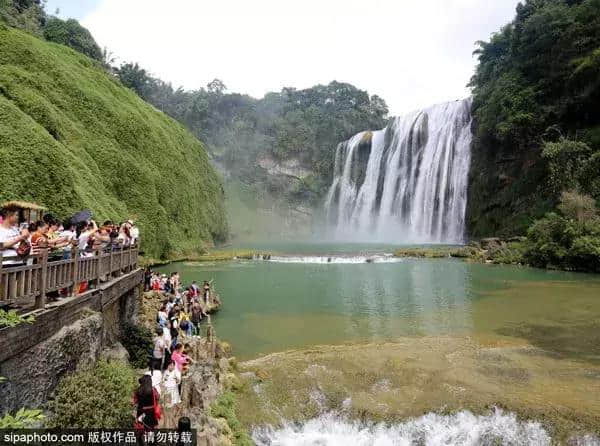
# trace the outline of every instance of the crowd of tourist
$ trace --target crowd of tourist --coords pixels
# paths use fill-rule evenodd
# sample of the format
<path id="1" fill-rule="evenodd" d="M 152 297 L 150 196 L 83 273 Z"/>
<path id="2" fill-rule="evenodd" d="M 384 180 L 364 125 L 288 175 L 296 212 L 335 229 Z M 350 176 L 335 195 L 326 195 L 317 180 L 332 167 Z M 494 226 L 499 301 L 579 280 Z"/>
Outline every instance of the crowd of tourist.
<path id="1" fill-rule="evenodd" d="M 2 260 L 3 267 L 22 265 L 25 261 L 31 263 L 36 260 L 32 258 L 25 259 L 29 256 L 39 254 L 44 250 L 48 250 L 49 260 L 69 259 L 76 248 L 80 256 L 92 256 L 95 251 L 119 247 L 126 247 L 139 243 L 139 230 L 132 220 L 128 220 L 119 224 L 107 220 L 99 227 L 92 218 L 77 221 L 70 219 L 61 221 L 48 213 L 40 220 L 28 223 L 24 221 L 19 208 L 15 206 L 5 206 L 0 213 L 0 237 Z"/>
<path id="2" fill-rule="evenodd" d="M 161 416 L 161 400 L 167 408 L 177 407 L 181 402 L 181 392 L 182 378 L 187 373 L 188 367 L 195 361 L 185 352 L 189 350 L 189 339 L 200 336 L 200 325 L 214 299 L 211 284 L 206 280 L 201 288 L 194 282 L 186 287 L 182 287 L 179 273 L 161 274 L 147 269 L 144 276 L 145 290 L 159 292 L 164 298 L 156 314 L 156 325 L 153 341 L 152 355 L 149 361 L 149 370 L 139 379 L 140 386 L 134 396 L 136 407 L 136 427 L 145 430 L 156 428 Z"/>

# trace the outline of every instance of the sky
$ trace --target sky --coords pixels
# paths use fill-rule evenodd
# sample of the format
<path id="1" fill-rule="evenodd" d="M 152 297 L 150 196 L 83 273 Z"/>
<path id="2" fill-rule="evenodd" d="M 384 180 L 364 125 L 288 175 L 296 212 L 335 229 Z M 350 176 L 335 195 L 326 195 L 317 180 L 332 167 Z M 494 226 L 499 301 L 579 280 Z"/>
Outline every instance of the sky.
<path id="1" fill-rule="evenodd" d="M 215 78 L 221 79 L 231 92 L 241 92 L 260 98 L 268 91 L 279 91 L 284 87 L 306 88 L 319 83 L 326 84 L 333 80 L 347 82 L 385 99 L 393 116 L 434 104 L 467 97 L 470 93 L 466 86 L 473 72 L 476 60 L 472 55 L 477 40 L 486 40 L 514 17 L 517 0 L 248 0 L 48 0 L 47 9 L 51 13 L 59 6 L 61 17 L 75 17 L 90 30 L 101 47 L 106 47 L 118 57 L 117 63 L 136 62 L 159 78 L 187 89 L 201 88 Z"/>

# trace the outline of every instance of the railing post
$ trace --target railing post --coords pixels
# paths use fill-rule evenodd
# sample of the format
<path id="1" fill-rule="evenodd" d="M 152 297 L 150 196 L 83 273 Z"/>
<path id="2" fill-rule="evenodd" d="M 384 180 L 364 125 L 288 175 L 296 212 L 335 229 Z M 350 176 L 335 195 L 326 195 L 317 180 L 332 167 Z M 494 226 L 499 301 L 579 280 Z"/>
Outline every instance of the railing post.
<path id="1" fill-rule="evenodd" d="M 128 266 L 127 271 L 130 272 L 132 271 L 132 266 L 131 262 L 132 258 L 132 249 L 130 245 L 128 248 Z"/>
<path id="2" fill-rule="evenodd" d="M 78 267 L 79 261 L 78 246 L 74 246 L 71 250 L 71 261 L 73 262 L 72 269 L 72 275 L 71 279 L 72 283 L 71 290 L 71 296 L 75 296 L 77 294 L 78 278 Z"/>
<path id="3" fill-rule="evenodd" d="M 110 250 L 109 261 L 109 266 L 108 273 L 111 278 L 113 277 L 113 256 L 114 246 L 111 240 Z"/>
<path id="4" fill-rule="evenodd" d="M 123 271 L 123 247 L 121 244 L 120 249 L 120 254 L 119 267 L 118 276 L 121 276 L 123 272 L 122 269 Z"/>
<path id="5" fill-rule="evenodd" d="M 4 282 L 2 276 L 3 253 L 2 251 L 3 249 L 3 243 L 0 242 L 0 302 L 5 299 L 4 298 L 5 289 L 4 288 Z"/>
<path id="6" fill-rule="evenodd" d="M 96 287 L 97 289 L 100 285 L 102 273 L 102 251 L 101 249 L 97 249 L 95 253 L 96 255 Z"/>
<path id="7" fill-rule="evenodd" d="M 44 309 L 46 302 L 46 287 L 47 283 L 48 263 L 48 253 L 47 249 L 42 249 L 38 261 L 40 265 L 40 294 L 36 298 L 35 305 L 36 309 Z"/>

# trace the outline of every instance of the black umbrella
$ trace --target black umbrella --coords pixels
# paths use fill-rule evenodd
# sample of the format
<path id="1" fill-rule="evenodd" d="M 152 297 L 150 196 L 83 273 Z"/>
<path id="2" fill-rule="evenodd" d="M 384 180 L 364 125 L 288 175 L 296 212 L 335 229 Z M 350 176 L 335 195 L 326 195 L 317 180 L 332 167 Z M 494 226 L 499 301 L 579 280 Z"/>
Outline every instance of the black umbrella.
<path id="1" fill-rule="evenodd" d="M 88 209 L 85 209 L 73 215 L 70 219 L 71 223 L 76 225 L 77 224 L 81 222 L 86 222 L 90 220 L 92 216 L 92 211 Z"/>

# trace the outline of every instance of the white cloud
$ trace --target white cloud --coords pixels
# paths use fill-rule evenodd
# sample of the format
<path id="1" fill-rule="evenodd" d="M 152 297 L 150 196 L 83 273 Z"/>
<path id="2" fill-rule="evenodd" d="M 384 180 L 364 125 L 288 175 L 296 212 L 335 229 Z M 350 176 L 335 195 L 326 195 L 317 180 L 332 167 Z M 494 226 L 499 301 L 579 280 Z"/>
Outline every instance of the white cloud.
<path id="1" fill-rule="evenodd" d="M 102 46 L 106 46 L 118 56 L 120 61 L 136 61 L 162 79 L 189 89 L 200 88 L 216 77 L 222 79 L 230 90 L 261 97 L 267 91 L 278 91 L 285 86 L 303 88 L 333 80 L 344 81 L 384 97 L 393 115 L 440 102 L 461 98 L 469 94 L 466 84 L 472 74 L 475 61 L 471 55 L 476 40 L 485 40 L 513 17 L 517 0 L 307 0 L 301 1 L 271 0 L 180 0 L 173 2 L 162 0 L 100 0 L 98 6 L 82 20 Z"/>

